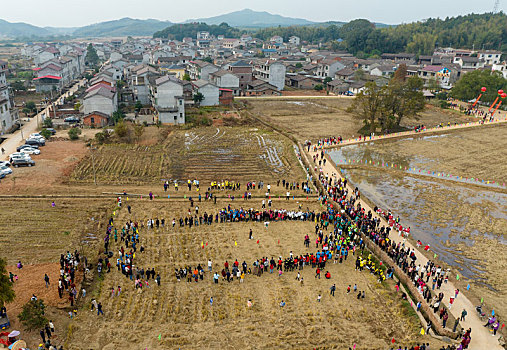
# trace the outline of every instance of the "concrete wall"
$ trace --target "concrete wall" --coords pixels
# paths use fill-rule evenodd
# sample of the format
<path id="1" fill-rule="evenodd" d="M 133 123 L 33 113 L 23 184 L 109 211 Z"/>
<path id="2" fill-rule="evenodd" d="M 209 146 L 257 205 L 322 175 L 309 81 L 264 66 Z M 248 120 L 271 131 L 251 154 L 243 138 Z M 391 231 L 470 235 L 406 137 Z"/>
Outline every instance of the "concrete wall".
<path id="1" fill-rule="evenodd" d="M 157 106 L 164 108 L 167 108 L 176 106 L 177 101 L 175 100 L 175 96 L 183 96 L 183 88 L 181 85 L 171 81 L 168 81 L 162 85 L 157 87 L 156 102 Z"/>
<path id="2" fill-rule="evenodd" d="M 96 95 L 89 98 L 85 99 L 83 103 L 84 109 L 84 114 L 87 115 L 93 112 L 97 111 L 111 116 L 116 110 L 115 105 L 112 100 L 100 95 Z"/>
<path id="3" fill-rule="evenodd" d="M 204 95 L 204 99 L 201 103 L 201 106 L 214 106 L 219 104 L 219 88 L 213 85 L 209 84 L 197 90 Z"/>
<path id="4" fill-rule="evenodd" d="M 277 87 L 279 91 L 280 90 L 283 90 L 285 85 L 285 81 L 286 67 L 281 63 L 272 63 L 269 68 L 269 83 Z"/>

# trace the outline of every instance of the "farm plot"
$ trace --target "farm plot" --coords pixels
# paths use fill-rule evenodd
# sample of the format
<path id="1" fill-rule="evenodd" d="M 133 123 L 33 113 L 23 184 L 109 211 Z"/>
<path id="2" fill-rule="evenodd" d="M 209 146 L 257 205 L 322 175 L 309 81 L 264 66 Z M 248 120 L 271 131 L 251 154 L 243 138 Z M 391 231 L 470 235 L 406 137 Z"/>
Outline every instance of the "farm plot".
<path id="1" fill-rule="evenodd" d="M 232 127 L 212 127 L 173 132 L 164 143 L 151 146 L 127 145 L 106 145 L 88 156 L 76 168 L 72 175 L 73 182 L 93 182 L 94 161 L 97 180 L 102 183 L 135 184 L 159 182 L 165 179 L 173 179 L 184 180 L 196 178 L 202 180 L 218 180 L 229 179 L 238 181 L 245 180 L 259 180 L 273 176 L 300 180 L 303 175 L 289 141 L 277 134 L 252 128 Z"/>
<path id="2" fill-rule="evenodd" d="M 225 261 L 246 261 L 250 267 L 254 259 L 264 256 L 268 257 L 310 251 L 303 246 L 303 235 L 313 231 L 314 222 L 272 222 L 267 229 L 260 223 L 215 223 L 209 226 L 174 228 L 170 225 L 152 230 L 141 228 L 141 243 L 146 249 L 144 253 L 136 252 L 136 266 L 140 268 L 153 268 L 161 275 L 162 283 L 158 286 L 150 280 L 150 288 L 136 290 L 133 283 L 115 269 L 106 275 L 101 288 L 94 297 L 103 304 L 105 315 L 98 318 L 96 314 L 85 311 L 81 313 L 68 342 L 69 349 L 98 348 L 102 349 L 135 348 L 235 349 L 240 348 L 300 348 L 325 347 L 331 344 L 339 348 L 346 348 L 357 342 L 360 349 L 374 349 L 387 348 L 392 337 L 402 344 L 415 344 L 421 340 L 417 318 L 412 317 L 392 286 L 383 287 L 368 273 L 354 273 L 354 259 L 349 259 L 342 264 L 329 264 L 328 268 L 332 275 L 332 280 L 314 279 L 314 270 L 306 268 L 302 272 L 304 286 L 296 280 L 296 271 L 279 275 L 266 273 L 261 277 L 246 275 L 244 283 L 221 281 L 214 285 L 210 272 L 206 272 L 203 280 L 198 283 L 178 282 L 174 276 L 174 269 L 187 266 L 206 265 L 209 258 L 213 261 L 213 271 L 220 271 Z M 147 218 L 165 218 L 167 222 L 186 214 L 188 204 L 181 201 L 132 199 L 129 203 L 132 207 L 132 215 L 123 209 L 117 212 L 116 221 L 118 226 L 128 220 L 145 222 Z M 366 292 L 366 298 L 359 300 L 353 295 L 346 295 L 346 287 L 355 283 Z M 296 209 L 300 203 L 274 200 L 273 208 Z M 215 213 L 219 207 L 203 201 L 199 206 L 202 212 Z M 111 288 L 121 285 L 123 291 L 121 296 L 110 297 Z M 304 201 L 303 205 L 311 210 L 320 210 L 318 202 Z M 337 289 L 335 298 L 329 295 L 329 287 L 336 282 Z M 259 200 L 247 202 L 249 206 L 260 208 Z M 282 298 L 288 304 L 283 309 L 278 306 Z M 253 229 L 254 239 L 248 240 L 249 229 Z M 321 304 L 316 301 L 319 292 L 323 296 Z M 253 307 L 247 308 L 248 299 L 253 300 Z M 115 252 L 121 243 L 112 243 Z M 439 344 L 429 340 L 435 346 Z"/>
<path id="3" fill-rule="evenodd" d="M 3 198 L 0 210 L 0 221 L 9 227 L 0 231 L 0 242 L 2 257 L 7 259 L 8 264 L 15 264 L 20 260 L 26 264 L 35 264 L 59 261 L 60 254 L 68 250 L 78 249 L 95 242 L 101 213 L 113 203 L 109 200 L 103 199 L 55 199 L 55 207 L 51 206 L 51 199 L 25 199 L 21 198 L 11 199 Z"/>
<path id="4" fill-rule="evenodd" d="M 362 121 L 357 119 L 345 110 L 354 102 L 349 98 L 319 98 L 305 99 L 304 97 L 299 100 L 290 99 L 264 100 L 248 100 L 247 104 L 252 108 L 248 111 L 258 117 L 264 118 L 268 122 L 281 128 L 294 135 L 298 140 L 303 141 L 309 139 L 314 140 L 324 137 L 341 135 L 344 139 L 359 135 L 358 131 L 363 125 Z M 423 124 L 429 127 L 444 123 L 460 123 L 476 119 L 451 111 L 443 110 L 427 104 L 427 108 L 418 119 L 407 119 L 402 121 L 402 126 L 411 128 L 417 125 Z"/>

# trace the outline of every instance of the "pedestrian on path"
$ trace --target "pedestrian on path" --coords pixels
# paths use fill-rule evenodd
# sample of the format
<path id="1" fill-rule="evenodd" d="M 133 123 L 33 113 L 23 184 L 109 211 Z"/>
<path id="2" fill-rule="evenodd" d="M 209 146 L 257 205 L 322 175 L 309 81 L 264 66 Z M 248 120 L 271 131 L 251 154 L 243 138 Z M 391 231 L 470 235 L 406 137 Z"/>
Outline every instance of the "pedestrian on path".
<path id="1" fill-rule="evenodd" d="M 50 284 L 50 280 L 47 274 L 45 274 L 44 278 L 46 289 Z"/>

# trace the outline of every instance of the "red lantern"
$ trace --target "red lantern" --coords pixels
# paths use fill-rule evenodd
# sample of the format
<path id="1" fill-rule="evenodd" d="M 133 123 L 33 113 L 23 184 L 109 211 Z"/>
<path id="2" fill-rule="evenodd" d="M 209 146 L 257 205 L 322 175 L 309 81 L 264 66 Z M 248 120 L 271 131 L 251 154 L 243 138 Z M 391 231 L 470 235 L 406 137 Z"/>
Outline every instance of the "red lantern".
<path id="1" fill-rule="evenodd" d="M 505 92 L 504 91 L 500 89 L 499 91 L 498 89 L 498 94 L 501 95 Z"/>
<path id="2" fill-rule="evenodd" d="M 502 93 L 501 97 L 504 98 L 506 98 L 507 97 L 507 93 Z"/>
<path id="3" fill-rule="evenodd" d="M 482 87 L 481 90 L 482 92 L 486 92 L 487 88 L 486 90 L 486 87 Z"/>

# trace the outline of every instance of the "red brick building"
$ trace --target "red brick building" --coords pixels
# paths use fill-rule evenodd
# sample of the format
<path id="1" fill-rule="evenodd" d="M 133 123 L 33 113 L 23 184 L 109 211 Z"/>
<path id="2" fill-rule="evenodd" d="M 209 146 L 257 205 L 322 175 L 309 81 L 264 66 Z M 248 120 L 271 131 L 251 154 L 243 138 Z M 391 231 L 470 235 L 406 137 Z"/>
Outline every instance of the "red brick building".
<path id="1" fill-rule="evenodd" d="M 109 125 L 110 117 L 107 115 L 103 113 L 95 111 L 87 115 L 83 118 L 83 124 L 87 126 L 102 127 Z"/>

